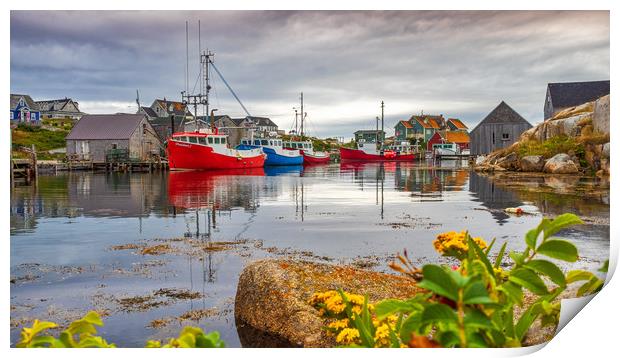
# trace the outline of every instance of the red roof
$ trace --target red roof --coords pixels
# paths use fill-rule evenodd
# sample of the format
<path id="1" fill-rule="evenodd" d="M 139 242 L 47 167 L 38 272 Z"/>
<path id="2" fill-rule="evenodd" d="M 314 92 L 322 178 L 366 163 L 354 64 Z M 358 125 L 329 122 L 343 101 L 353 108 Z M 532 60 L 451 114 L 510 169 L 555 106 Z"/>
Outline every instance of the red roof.
<path id="1" fill-rule="evenodd" d="M 446 134 L 445 138 L 447 142 L 454 143 L 468 143 L 470 142 L 470 138 L 468 134 L 468 133 L 460 131 L 447 131 Z"/>
<path id="2" fill-rule="evenodd" d="M 409 129 L 413 127 L 409 121 L 402 120 L 398 122 L 404 126 L 404 127 Z"/>

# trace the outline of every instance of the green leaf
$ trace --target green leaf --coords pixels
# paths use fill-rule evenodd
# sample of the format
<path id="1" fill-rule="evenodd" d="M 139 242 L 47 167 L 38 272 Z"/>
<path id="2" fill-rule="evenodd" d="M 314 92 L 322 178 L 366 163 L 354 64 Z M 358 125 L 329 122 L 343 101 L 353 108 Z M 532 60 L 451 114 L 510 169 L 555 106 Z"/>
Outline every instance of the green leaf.
<path id="1" fill-rule="evenodd" d="M 516 252 L 511 251 L 509 254 L 509 256 L 515 263 L 515 264 L 519 266 L 523 264 L 525 258 L 524 255 L 520 254 Z"/>
<path id="2" fill-rule="evenodd" d="M 525 267 L 529 268 L 536 272 L 544 275 L 549 277 L 552 281 L 562 287 L 566 287 L 566 280 L 564 274 L 556 265 L 549 261 L 545 260 L 537 260 L 532 260 L 525 265 Z"/>
<path id="3" fill-rule="evenodd" d="M 523 292 L 521 286 L 510 282 L 506 282 L 496 288 L 505 293 L 508 298 L 513 302 L 521 306 L 523 302 Z"/>
<path id="4" fill-rule="evenodd" d="M 489 245 L 487 247 L 484 251 L 485 255 L 487 255 L 487 257 L 490 252 L 496 241 L 496 238 L 493 238 Z"/>
<path id="5" fill-rule="evenodd" d="M 541 295 L 548 294 L 547 287 L 539 276 L 529 269 L 523 268 L 518 268 L 510 272 L 509 281 L 510 281 L 523 287 L 527 289 L 536 294 Z"/>
<path id="6" fill-rule="evenodd" d="M 572 270 L 567 273 L 566 280 L 568 284 L 573 283 L 579 281 L 589 280 L 594 276 L 591 272 L 583 270 Z"/>
<path id="7" fill-rule="evenodd" d="M 580 297 L 586 295 L 592 294 L 598 292 L 603 286 L 603 281 L 599 279 L 595 276 L 594 276 L 579 288 L 577 292 L 577 296 Z"/>
<path id="8" fill-rule="evenodd" d="M 485 286 L 482 281 L 475 281 L 466 287 L 464 291 L 463 298 L 463 303 L 468 304 L 482 304 L 493 303 L 489 296 Z"/>
<path id="9" fill-rule="evenodd" d="M 518 341 L 522 341 L 525 335 L 531 326 L 538 316 L 538 314 L 534 313 L 534 304 L 524 312 L 520 318 L 515 326 L 515 334 Z"/>
<path id="10" fill-rule="evenodd" d="M 563 240 L 556 239 L 552 239 L 544 242 L 538 247 L 537 252 L 546 256 L 570 262 L 575 262 L 578 258 L 578 252 L 576 247 L 571 243 L 567 241 Z"/>
<path id="11" fill-rule="evenodd" d="M 539 235 L 540 231 L 536 229 L 532 229 L 527 232 L 525 236 L 525 241 L 528 247 L 533 250 L 535 251 L 536 249 L 537 239 Z"/>
<path id="12" fill-rule="evenodd" d="M 418 286 L 450 299 L 456 301 L 458 297 L 458 290 L 457 285 L 453 278 L 441 267 L 436 265 L 425 265 L 422 270 L 423 276 L 423 280 L 418 285 Z"/>
<path id="13" fill-rule="evenodd" d="M 494 268 L 499 268 L 501 264 L 505 251 L 507 244 L 507 242 L 504 242 L 504 243 L 501 247 L 499 252 L 497 256 L 494 264 Z"/>
<path id="14" fill-rule="evenodd" d="M 608 272 L 609 264 L 609 260 L 606 260 L 603 265 L 598 271 L 601 272 L 606 273 Z"/>
<path id="15" fill-rule="evenodd" d="M 488 346 L 483 336 L 478 332 L 472 332 L 467 335 L 467 347 L 470 348 L 487 348 Z"/>
<path id="16" fill-rule="evenodd" d="M 453 347 L 459 344 L 460 343 L 460 339 L 456 332 L 452 331 L 445 331 L 441 332 L 442 331 L 438 332 L 438 341 L 442 347 Z"/>
<path id="17" fill-rule="evenodd" d="M 375 312 L 378 320 L 383 320 L 388 316 L 392 314 L 400 312 L 405 313 L 409 313 L 415 310 L 421 310 L 422 306 L 418 303 L 410 301 L 406 301 L 393 299 L 387 299 L 380 302 L 375 305 Z"/>
<path id="18" fill-rule="evenodd" d="M 492 321 L 482 312 L 478 310 L 471 310 L 465 314 L 464 319 L 465 327 L 470 328 L 482 328 L 489 329 L 494 328 Z"/>
<path id="19" fill-rule="evenodd" d="M 545 240 L 561 230 L 568 227 L 579 224 L 583 224 L 583 221 L 577 216 L 570 213 L 566 213 L 558 216 L 550 222 L 544 229 L 544 238 Z"/>
<path id="20" fill-rule="evenodd" d="M 483 262 L 487 269 L 489 273 L 489 274 L 493 275 L 494 274 L 493 267 L 489 260 L 487 256 L 479 246 L 475 243 L 471 237 L 468 237 L 468 243 L 470 250 L 473 248 L 477 255 L 479 259 Z"/>
<path id="21" fill-rule="evenodd" d="M 411 314 L 403 321 L 400 332 L 400 337 L 403 342 L 409 342 L 411 338 L 411 334 L 417 332 L 420 328 L 422 324 L 422 312 L 418 311 Z"/>
<path id="22" fill-rule="evenodd" d="M 422 313 L 422 323 L 436 323 L 440 322 L 453 323 L 457 321 L 457 316 L 455 312 L 448 306 L 444 304 L 437 303 L 431 304 L 425 307 L 424 311 Z"/>

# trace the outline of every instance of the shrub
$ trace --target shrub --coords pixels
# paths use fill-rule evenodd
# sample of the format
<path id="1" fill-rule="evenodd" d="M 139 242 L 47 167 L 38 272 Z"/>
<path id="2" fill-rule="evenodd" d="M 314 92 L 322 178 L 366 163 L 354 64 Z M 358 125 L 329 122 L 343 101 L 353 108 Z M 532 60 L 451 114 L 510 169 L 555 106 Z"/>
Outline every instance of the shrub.
<path id="1" fill-rule="evenodd" d="M 16 345 L 17 348 L 115 348 L 116 344 L 111 344 L 101 337 L 96 335 L 97 331 L 96 326 L 104 326 L 98 312 L 90 311 L 82 318 L 71 323 L 67 329 L 61 332 L 57 338 L 50 335 L 45 335 L 45 332 L 50 329 L 58 328 L 57 323 L 34 320 L 32 327 L 24 327 L 21 332 L 21 340 Z M 222 348 L 226 345 L 220 338 L 219 333 L 214 331 L 206 334 L 199 328 L 188 326 L 183 328 L 178 338 L 171 338 L 167 344 L 162 345 L 162 342 L 154 340 L 147 341 L 146 348 Z"/>
<path id="2" fill-rule="evenodd" d="M 572 150 L 579 158 L 583 158 L 585 152 L 583 144 L 574 138 L 566 136 L 556 136 L 544 141 L 531 140 L 520 142 L 518 146 L 517 151 L 520 157 L 532 155 L 540 155 L 545 158 L 549 158 L 560 153 L 567 153 Z"/>
<path id="3" fill-rule="evenodd" d="M 516 347 L 521 346 L 530 328 L 538 319 L 542 326 L 557 325 L 559 320 L 560 304 L 556 298 L 572 283 L 583 281 L 577 292 L 578 296 L 596 293 L 602 288 L 604 282 L 591 272 L 575 269 L 565 274 L 556 264 L 544 257 L 570 262 L 578 260 L 577 248 L 570 242 L 552 237 L 558 231 L 583 222 L 573 214 L 563 214 L 552 220 L 545 217 L 537 227 L 527 232 L 525 236 L 526 249 L 522 252 L 512 252 L 508 255 L 513 262 L 508 267 L 503 263 L 506 244 L 502 245 L 493 263 L 489 256 L 494 240 L 488 246 L 479 238 L 474 239 L 467 233 L 449 233 L 440 235 L 434 242 L 435 248 L 443 255 L 457 259 L 460 264 L 450 267 L 428 264 L 420 270 L 412 265 L 406 254 L 399 257 L 401 264 L 394 263 L 390 266 L 413 277 L 423 277 L 418 286 L 428 291 L 405 300 L 388 299 L 370 306 L 365 297 L 361 306 L 359 297 L 353 301 L 350 294 L 340 291 L 341 300 L 346 307 L 334 306 L 346 313 L 346 317 L 336 317 L 341 323 L 328 326 L 337 337 L 346 336 L 337 343 L 374 347 Z M 515 306 L 524 307 L 524 288 L 536 298 L 518 318 L 515 314 Z M 317 307 L 330 310 L 328 306 L 323 307 L 315 301 L 309 302 Z M 606 272 L 607 263 L 600 271 Z"/>

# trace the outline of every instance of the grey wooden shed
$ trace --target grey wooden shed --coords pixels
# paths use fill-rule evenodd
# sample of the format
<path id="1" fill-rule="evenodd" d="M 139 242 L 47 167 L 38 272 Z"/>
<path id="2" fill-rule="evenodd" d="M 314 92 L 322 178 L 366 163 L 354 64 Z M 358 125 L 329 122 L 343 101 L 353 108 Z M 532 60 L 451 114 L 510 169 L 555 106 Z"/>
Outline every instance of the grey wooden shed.
<path id="1" fill-rule="evenodd" d="M 488 114 L 470 133 L 470 137 L 471 141 L 470 146 L 472 155 L 484 155 L 499 149 L 509 146 L 515 142 L 523 132 L 533 127 L 532 125 L 507 104 L 503 100 L 499 105 Z"/>

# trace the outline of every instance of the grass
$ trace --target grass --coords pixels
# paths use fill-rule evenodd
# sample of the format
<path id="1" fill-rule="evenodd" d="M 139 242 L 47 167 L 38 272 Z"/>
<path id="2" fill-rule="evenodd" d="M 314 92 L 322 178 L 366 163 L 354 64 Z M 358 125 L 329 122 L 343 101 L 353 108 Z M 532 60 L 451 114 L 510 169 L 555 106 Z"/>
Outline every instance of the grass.
<path id="1" fill-rule="evenodd" d="M 517 153 L 520 157 L 536 155 L 540 155 L 544 158 L 550 158 L 559 153 L 567 153 L 572 150 L 575 154 L 575 155 L 581 158 L 584 156 L 585 151 L 583 143 L 574 138 L 566 136 L 556 136 L 542 142 L 534 140 L 525 141 L 520 143 L 517 149 Z"/>
<path id="2" fill-rule="evenodd" d="M 69 132 L 61 130 L 55 131 L 51 131 L 40 127 L 24 125 L 19 125 L 17 128 L 12 130 L 12 147 L 14 150 L 20 147 L 26 147 L 30 148 L 34 143 L 37 151 L 45 151 L 65 147 L 66 144 L 65 139 Z"/>

